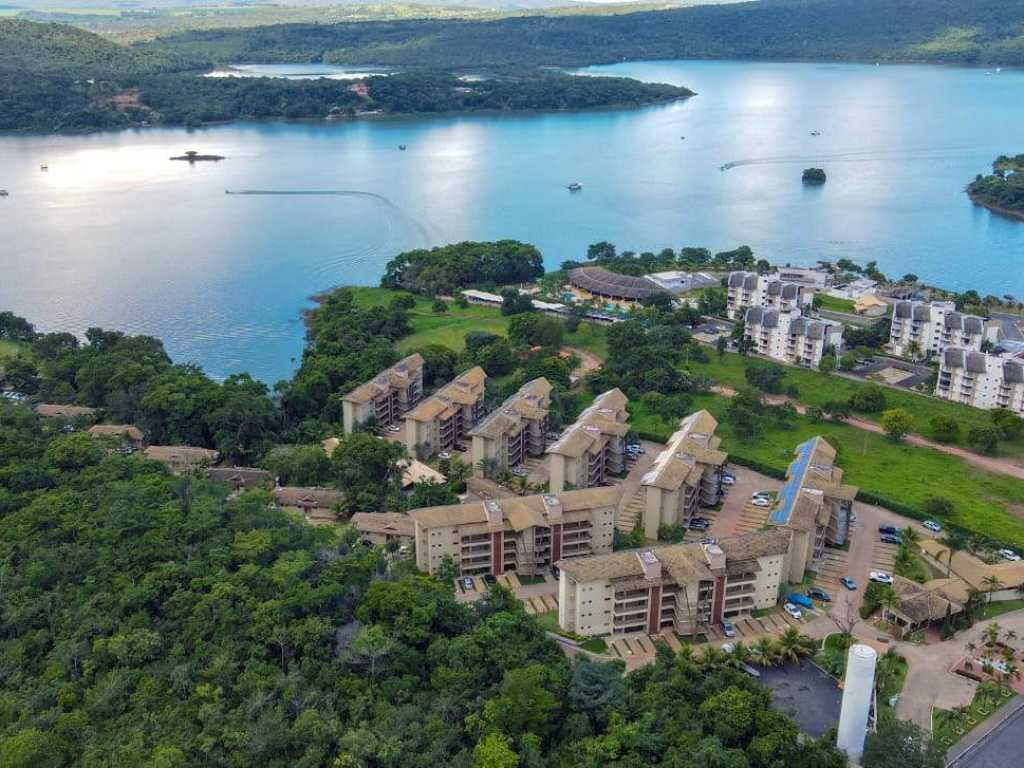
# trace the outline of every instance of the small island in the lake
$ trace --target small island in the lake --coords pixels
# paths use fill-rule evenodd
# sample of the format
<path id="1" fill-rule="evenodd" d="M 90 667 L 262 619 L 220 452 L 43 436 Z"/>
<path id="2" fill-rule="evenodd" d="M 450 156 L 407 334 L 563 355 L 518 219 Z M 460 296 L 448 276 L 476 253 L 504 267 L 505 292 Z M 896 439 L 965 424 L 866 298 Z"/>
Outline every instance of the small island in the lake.
<path id="1" fill-rule="evenodd" d="M 989 175 L 978 175 L 966 190 L 971 200 L 976 204 L 1002 215 L 1024 221 L 1024 153 L 1014 157 L 1000 156 L 992 163 L 993 173 Z"/>
<path id="2" fill-rule="evenodd" d="M 805 168 L 802 174 L 802 183 L 810 185 L 821 185 L 825 183 L 827 179 L 825 171 L 821 168 Z"/>
<path id="3" fill-rule="evenodd" d="M 225 156 L 210 154 L 200 154 L 194 150 L 187 150 L 184 155 L 171 157 L 170 160 L 175 161 L 186 161 L 190 163 L 201 162 L 215 162 L 225 159 Z"/>

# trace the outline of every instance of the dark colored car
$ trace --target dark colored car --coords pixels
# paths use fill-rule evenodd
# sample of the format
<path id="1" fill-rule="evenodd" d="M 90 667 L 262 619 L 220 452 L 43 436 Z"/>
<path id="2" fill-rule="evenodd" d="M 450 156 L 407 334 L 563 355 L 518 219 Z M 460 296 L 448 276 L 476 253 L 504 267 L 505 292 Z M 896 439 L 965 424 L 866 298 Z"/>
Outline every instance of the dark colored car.
<path id="1" fill-rule="evenodd" d="M 824 602 L 831 602 L 832 600 L 830 595 L 822 589 L 817 587 L 812 587 L 807 590 L 807 594 L 810 598 Z"/>
<path id="2" fill-rule="evenodd" d="M 482 577 L 484 581 L 488 586 L 493 585 L 497 583 L 496 577 L 492 574 L 487 574 Z"/>
<path id="3" fill-rule="evenodd" d="M 903 542 L 902 538 L 896 535 L 888 534 L 882 534 L 880 537 L 880 541 L 884 543 L 897 545 L 901 545 Z"/>
<path id="4" fill-rule="evenodd" d="M 898 533 L 898 529 L 894 526 L 888 525 L 881 525 L 877 528 L 880 534 L 885 534 L 894 535 Z"/>

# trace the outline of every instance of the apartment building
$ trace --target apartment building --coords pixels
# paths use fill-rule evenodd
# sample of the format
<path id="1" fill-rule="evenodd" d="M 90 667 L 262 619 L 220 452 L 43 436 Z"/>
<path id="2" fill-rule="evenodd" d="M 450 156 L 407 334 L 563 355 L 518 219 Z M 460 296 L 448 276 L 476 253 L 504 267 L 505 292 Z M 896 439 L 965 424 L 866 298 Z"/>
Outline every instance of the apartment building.
<path id="1" fill-rule="evenodd" d="M 797 283 L 783 281 L 774 276 L 761 276 L 754 272 L 731 272 L 727 281 L 727 316 L 732 320 L 742 319 L 749 308 L 772 308 L 780 310 L 794 310 L 799 312 L 805 302 L 804 287 Z"/>
<path id="2" fill-rule="evenodd" d="M 342 399 L 344 433 L 349 434 L 358 426 L 372 420 L 383 427 L 393 425 L 405 413 L 421 399 L 423 391 L 423 358 L 417 353 L 408 356 L 381 372 L 377 376 L 344 395 Z"/>
<path id="3" fill-rule="evenodd" d="M 800 583 L 806 570 L 815 570 L 822 559 L 825 546 L 843 546 L 848 540 L 852 505 L 858 489 L 842 483 L 843 470 L 835 465 L 836 451 L 823 437 L 817 436 L 797 446 L 794 459 L 788 467 L 786 481 L 779 492 L 776 504 L 769 513 L 768 524 L 790 531 L 791 538 L 787 556 L 788 578 L 789 582 Z"/>
<path id="4" fill-rule="evenodd" d="M 532 575 L 558 561 L 611 552 L 615 514 L 621 495 L 619 488 L 595 488 L 561 493 L 504 498 L 464 504 L 417 509 L 408 513 L 414 522 L 417 568 L 434 575 L 449 557 L 461 575 L 501 574 L 512 570 L 522 575 Z"/>
<path id="5" fill-rule="evenodd" d="M 621 475 L 626 469 L 625 443 L 629 430 L 627 405 L 629 400 L 617 387 L 598 396 L 595 400 L 546 452 L 549 456 L 549 488 L 552 493 L 560 492 L 570 485 L 576 488 L 588 488 L 605 484 L 609 475 Z"/>
<path id="6" fill-rule="evenodd" d="M 983 353 L 960 347 L 947 347 L 940 357 L 940 368 L 935 393 L 937 397 L 985 409 L 1006 408 L 1024 416 L 1024 361 L 1019 357 Z"/>
<path id="7" fill-rule="evenodd" d="M 472 440 L 472 464 L 479 475 L 481 463 L 493 461 L 497 471 L 515 468 L 529 456 L 539 456 L 543 454 L 546 444 L 547 418 L 550 407 L 551 384 L 542 376 L 526 383 L 468 433 Z"/>
<path id="8" fill-rule="evenodd" d="M 425 459 L 443 451 L 455 449 L 461 450 L 469 431 L 477 422 L 482 409 L 487 375 L 481 367 L 477 366 L 461 374 L 436 392 L 423 400 L 405 415 L 405 442 L 410 455 Z"/>
<path id="9" fill-rule="evenodd" d="M 776 605 L 783 581 L 789 537 L 785 531 L 772 530 L 721 539 L 717 544 L 683 543 L 559 561 L 559 624 L 563 630 L 585 636 L 642 633 L 655 634 L 668 629 L 682 635 L 695 635 L 725 619 L 733 619 Z"/>
<path id="10" fill-rule="evenodd" d="M 843 325 L 830 321 L 805 318 L 796 310 L 781 311 L 774 309 L 750 308 L 745 315 L 745 338 L 753 344 L 753 350 L 759 354 L 787 363 L 817 368 L 827 347 L 831 347 L 838 353 L 842 348 Z"/>
<path id="11" fill-rule="evenodd" d="M 894 307 L 889 345 L 889 350 L 894 354 L 905 357 L 924 358 L 941 354 L 949 346 L 960 347 L 979 352 L 986 337 L 986 324 L 984 318 L 958 313 L 952 301 L 925 302 L 921 301 L 898 301 Z"/>
<path id="12" fill-rule="evenodd" d="M 641 492 L 644 497 L 643 518 L 642 522 L 646 539 L 657 539 L 660 525 L 686 525 L 702 506 L 714 506 L 720 500 L 722 471 L 728 455 L 718 449 L 722 440 L 714 435 L 719 423 L 707 410 L 700 410 L 682 419 L 677 430 L 670 438 L 665 448 L 656 458 L 651 469 L 641 478 Z"/>

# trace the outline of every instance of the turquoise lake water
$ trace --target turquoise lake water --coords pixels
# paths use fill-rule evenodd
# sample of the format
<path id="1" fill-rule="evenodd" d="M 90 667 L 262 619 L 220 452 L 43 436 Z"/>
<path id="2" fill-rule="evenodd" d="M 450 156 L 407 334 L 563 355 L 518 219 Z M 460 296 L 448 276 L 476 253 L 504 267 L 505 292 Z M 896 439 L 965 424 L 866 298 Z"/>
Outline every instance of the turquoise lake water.
<path id="1" fill-rule="evenodd" d="M 636 251 L 691 245 L 720 250 L 746 243 L 772 262 L 810 263 L 817 259 L 875 260 L 891 276 L 913 271 L 928 282 L 1024 298 L 1024 226 L 971 205 L 962 188 L 998 154 L 1024 152 L 1024 72 L 933 67 L 723 62 L 647 62 L 586 70 L 686 85 L 700 94 L 682 103 L 632 110 L 579 113 L 231 125 L 194 131 L 154 129 L 73 137 L 0 136 L 0 185 L 11 193 L 0 201 L 0 306 L 28 317 L 41 328 L 83 331 L 93 324 L 162 337 L 176 360 L 200 362 L 215 377 L 246 369 L 269 382 L 289 375 L 302 348 L 301 312 L 311 294 L 336 284 L 376 284 L 385 262 L 399 250 L 466 239 L 518 238 L 539 245 L 550 268 L 583 254 L 588 243 L 605 239 Z M 192 166 L 167 159 L 188 149 L 227 155 L 226 161 Z M 799 173 L 811 164 L 826 169 L 829 182 L 822 188 L 803 188 Z M 225 189 L 332 192 L 296 195 L 225 195 Z M 585 185 L 577 195 L 565 190 L 573 180 Z"/>

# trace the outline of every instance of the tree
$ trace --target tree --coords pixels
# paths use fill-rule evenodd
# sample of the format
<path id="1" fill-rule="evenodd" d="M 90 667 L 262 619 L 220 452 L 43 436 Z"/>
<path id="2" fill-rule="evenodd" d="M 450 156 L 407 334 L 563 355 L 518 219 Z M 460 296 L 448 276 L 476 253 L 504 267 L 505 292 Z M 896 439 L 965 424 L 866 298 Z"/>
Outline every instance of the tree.
<path id="1" fill-rule="evenodd" d="M 700 713 L 706 728 L 713 733 L 727 746 L 739 745 L 749 738 L 754 729 L 757 706 L 753 693 L 734 687 L 728 687 L 704 701 L 700 706 Z"/>
<path id="2" fill-rule="evenodd" d="M 990 417 L 993 425 L 999 432 L 1002 439 L 1011 441 L 1019 438 L 1024 431 L 1024 419 L 1022 419 L 1007 408 L 996 408 L 989 411 Z"/>
<path id="3" fill-rule="evenodd" d="M 526 345 L 556 348 L 561 346 L 564 332 L 564 325 L 561 320 L 538 313 L 527 313 L 512 317 L 509 321 L 508 332 L 510 340 Z"/>
<path id="4" fill-rule="evenodd" d="M 957 531 L 948 531 L 941 543 L 947 548 L 947 579 L 951 574 L 951 565 L 954 554 L 959 551 L 963 551 L 967 549 L 968 543 L 965 536 L 961 533 Z"/>
<path id="5" fill-rule="evenodd" d="M 435 297 L 432 303 L 432 312 L 440 314 L 448 312 L 448 307 L 447 303 L 439 297 Z"/>
<path id="6" fill-rule="evenodd" d="M 473 764 L 474 768 L 517 768 L 521 758 L 511 749 L 509 739 L 501 733 L 492 732 L 483 737 L 477 744 L 473 751 L 474 760 Z"/>
<path id="7" fill-rule="evenodd" d="M 319 486 L 329 481 L 331 476 L 331 460 L 320 445 L 279 445 L 270 450 L 261 461 L 260 465 L 275 475 L 280 485 L 307 486 Z"/>
<path id="8" fill-rule="evenodd" d="M 880 424 L 888 436 L 894 440 L 901 440 L 906 434 L 910 433 L 913 427 L 913 418 L 909 412 L 901 408 L 885 410 L 881 415 Z"/>
<path id="9" fill-rule="evenodd" d="M 856 355 L 852 351 L 848 351 L 840 357 L 838 366 L 841 371 L 847 372 L 853 370 L 856 366 L 858 359 Z"/>
<path id="10" fill-rule="evenodd" d="M 833 355 L 824 355 L 819 362 L 819 370 L 823 373 L 828 374 L 835 370 L 837 363 L 836 357 Z"/>
<path id="11" fill-rule="evenodd" d="M 948 498 L 932 496 L 925 499 L 923 506 L 923 511 L 930 517 L 940 519 L 949 518 L 952 514 L 954 510 L 953 504 Z M 904 536 L 905 541 L 908 538 Z"/>
<path id="12" fill-rule="evenodd" d="M 939 415 L 932 418 L 930 425 L 930 430 L 933 437 L 940 442 L 945 443 L 954 443 L 958 441 L 960 434 L 960 426 L 958 421 L 951 417 Z"/>
<path id="13" fill-rule="evenodd" d="M 943 768 L 945 755 L 944 751 L 934 742 L 913 722 L 894 718 L 880 719 L 877 731 L 868 733 L 861 763 L 866 768 Z"/>
<path id="14" fill-rule="evenodd" d="M 601 241 L 588 246 L 586 254 L 587 260 L 594 261 L 610 260 L 615 258 L 616 254 L 616 246 L 606 241 Z"/>
<path id="15" fill-rule="evenodd" d="M 766 393 L 775 394 L 782 391 L 785 371 L 781 366 L 773 364 L 751 364 L 746 365 L 744 373 L 746 381 L 749 385 Z"/>
<path id="16" fill-rule="evenodd" d="M 457 360 L 457 355 L 451 348 L 438 344 L 431 344 L 418 349 L 418 353 L 424 358 L 423 374 L 425 387 L 437 387 L 454 379 Z"/>
<path id="17" fill-rule="evenodd" d="M 999 428 L 987 426 L 973 427 L 968 433 L 966 440 L 970 448 L 975 451 L 983 454 L 992 455 L 996 453 L 1002 434 Z"/>
<path id="18" fill-rule="evenodd" d="M 886 408 L 887 400 L 884 390 L 879 385 L 866 385 L 855 392 L 850 396 L 848 402 L 851 409 L 865 413 L 877 413 L 882 411 Z"/>
<path id="19" fill-rule="evenodd" d="M 991 602 L 993 593 L 998 591 L 1005 586 L 995 574 L 989 574 L 982 579 L 982 584 L 988 596 L 988 602 Z"/>
<path id="20" fill-rule="evenodd" d="M 728 339 L 724 336 L 719 336 L 716 340 L 716 350 L 720 358 L 724 357 L 728 347 Z"/>

